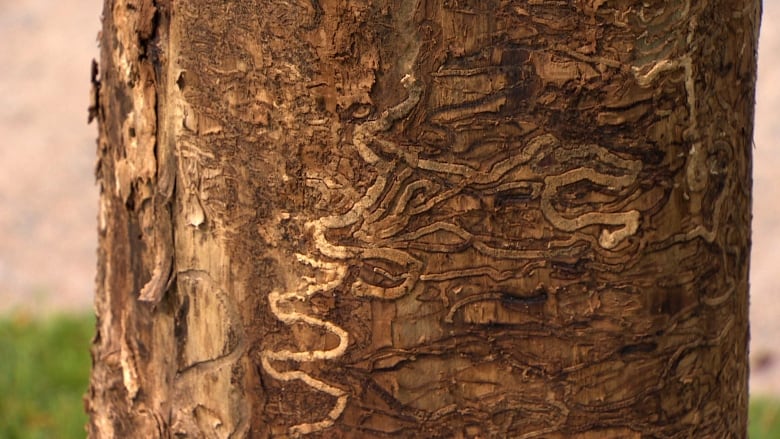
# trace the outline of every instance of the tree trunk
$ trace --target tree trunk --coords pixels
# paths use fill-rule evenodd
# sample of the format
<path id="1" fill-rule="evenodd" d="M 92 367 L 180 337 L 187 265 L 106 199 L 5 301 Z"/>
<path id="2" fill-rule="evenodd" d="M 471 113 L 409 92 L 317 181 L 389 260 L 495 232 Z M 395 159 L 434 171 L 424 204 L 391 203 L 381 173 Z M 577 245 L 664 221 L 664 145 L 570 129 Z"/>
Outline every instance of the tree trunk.
<path id="1" fill-rule="evenodd" d="M 747 285 L 750 227 L 751 145 L 759 4 L 758 0 L 660 1 L 411 0 L 333 1 L 105 0 L 96 112 L 99 122 L 100 240 L 94 365 L 87 402 L 91 437 L 227 437 L 634 438 L 745 437 L 747 411 Z"/>

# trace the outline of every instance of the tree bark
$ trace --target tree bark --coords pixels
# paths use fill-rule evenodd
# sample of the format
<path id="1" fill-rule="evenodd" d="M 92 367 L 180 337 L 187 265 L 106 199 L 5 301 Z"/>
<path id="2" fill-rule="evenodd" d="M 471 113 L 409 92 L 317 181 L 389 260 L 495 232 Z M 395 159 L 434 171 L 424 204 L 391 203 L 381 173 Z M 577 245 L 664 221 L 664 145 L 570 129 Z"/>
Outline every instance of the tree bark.
<path id="1" fill-rule="evenodd" d="M 101 188 L 94 363 L 87 403 L 90 437 L 228 437 L 635 438 L 745 437 L 747 415 L 747 307 L 751 178 L 751 146 L 759 5 L 758 0 L 661 1 L 408 0 L 336 1 L 105 0 L 96 113 L 100 124 L 97 176 Z"/>

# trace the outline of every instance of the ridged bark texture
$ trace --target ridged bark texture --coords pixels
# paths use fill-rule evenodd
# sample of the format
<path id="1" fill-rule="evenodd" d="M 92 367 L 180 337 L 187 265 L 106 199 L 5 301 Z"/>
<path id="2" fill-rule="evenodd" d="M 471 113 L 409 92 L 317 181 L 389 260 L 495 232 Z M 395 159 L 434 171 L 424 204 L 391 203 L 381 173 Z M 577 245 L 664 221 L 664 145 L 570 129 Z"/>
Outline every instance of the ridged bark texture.
<path id="1" fill-rule="evenodd" d="M 100 258 L 96 304 L 98 324 L 88 405 L 91 437 L 177 437 L 676 438 L 745 437 L 747 412 L 747 301 L 750 224 L 751 150 L 759 2 L 754 0 L 607 1 L 465 0 L 252 0 L 232 1 L 106 0 L 99 79 Z"/>

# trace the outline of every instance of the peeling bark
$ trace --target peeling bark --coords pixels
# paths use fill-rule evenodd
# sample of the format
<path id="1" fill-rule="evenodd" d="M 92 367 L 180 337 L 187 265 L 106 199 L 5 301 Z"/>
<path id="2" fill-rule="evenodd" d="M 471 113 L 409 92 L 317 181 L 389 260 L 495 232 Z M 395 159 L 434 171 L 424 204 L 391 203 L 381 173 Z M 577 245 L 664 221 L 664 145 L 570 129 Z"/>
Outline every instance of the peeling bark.
<path id="1" fill-rule="evenodd" d="M 99 79 L 93 113 L 99 121 L 100 241 L 94 364 L 87 404 L 91 437 L 392 437 L 635 438 L 745 437 L 747 410 L 747 281 L 750 227 L 751 145 L 759 3 L 755 1 L 513 1 L 505 0 L 241 1 L 105 0 Z"/>

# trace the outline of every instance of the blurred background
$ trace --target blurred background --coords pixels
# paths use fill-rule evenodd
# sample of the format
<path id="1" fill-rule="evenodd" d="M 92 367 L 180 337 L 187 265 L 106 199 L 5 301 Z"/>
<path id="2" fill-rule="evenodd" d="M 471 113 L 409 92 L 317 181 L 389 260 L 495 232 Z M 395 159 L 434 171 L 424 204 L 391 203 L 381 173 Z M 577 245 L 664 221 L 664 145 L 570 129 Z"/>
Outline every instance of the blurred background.
<path id="1" fill-rule="evenodd" d="M 84 437 L 81 397 L 85 390 L 90 361 L 88 349 L 94 323 L 91 313 L 96 257 L 96 212 L 98 195 L 94 179 L 96 125 L 87 125 L 90 61 L 98 57 L 97 40 L 102 2 L 98 0 L 0 0 L 0 169 L 0 438 Z M 754 211 L 751 274 L 751 437 L 779 438 L 780 400 L 780 267 L 780 151 L 775 141 L 780 138 L 780 37 L 780 1 L 765 1 L 760 44 L 754 159 Z"/>

